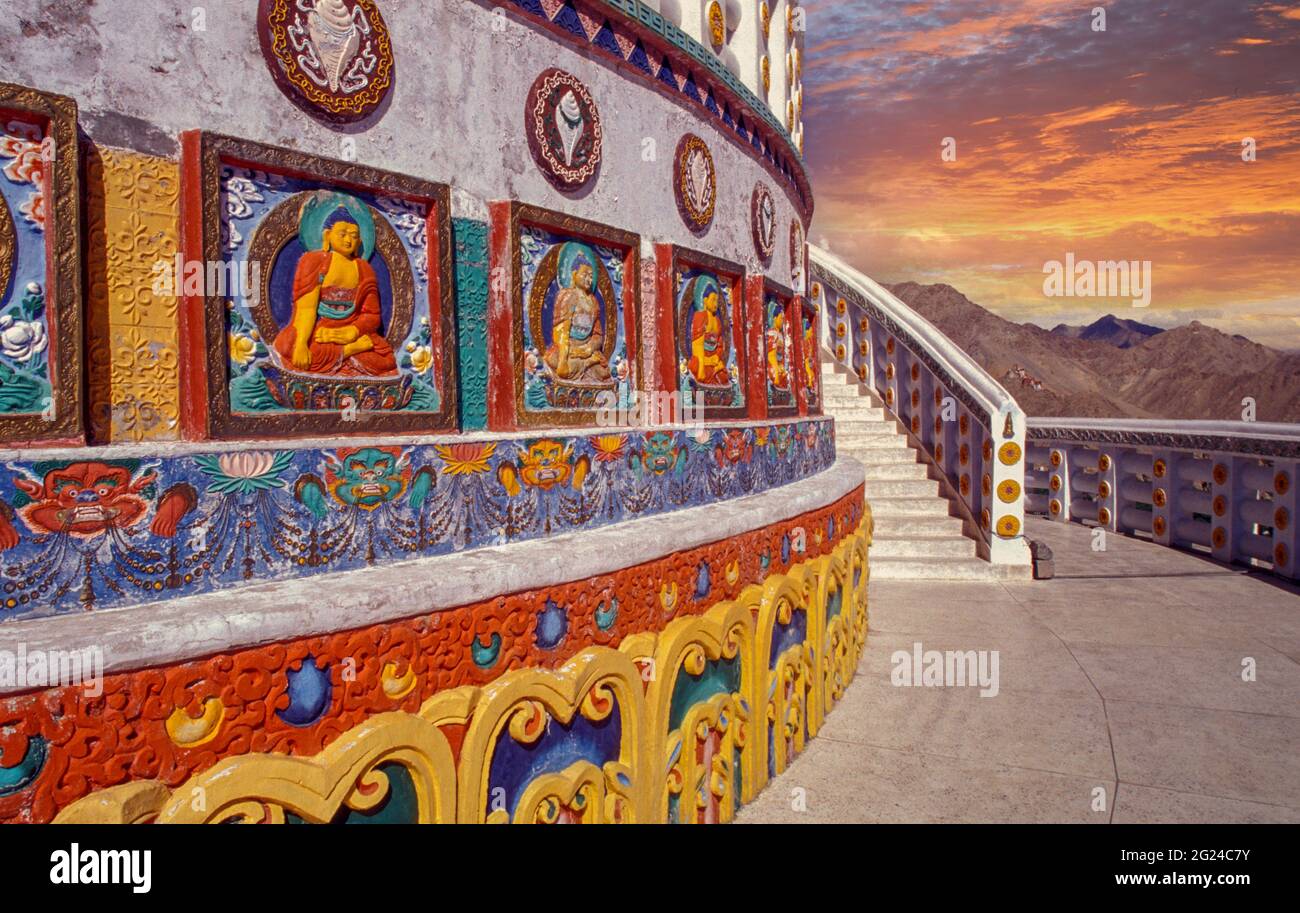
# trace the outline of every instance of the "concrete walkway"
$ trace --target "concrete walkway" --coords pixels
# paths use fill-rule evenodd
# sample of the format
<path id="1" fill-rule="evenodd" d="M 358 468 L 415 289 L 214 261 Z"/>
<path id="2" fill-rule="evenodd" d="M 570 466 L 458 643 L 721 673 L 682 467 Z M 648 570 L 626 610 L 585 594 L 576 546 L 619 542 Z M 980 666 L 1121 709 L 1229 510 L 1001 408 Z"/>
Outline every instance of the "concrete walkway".
<path id="1" fill-rule="evenodd" d="M 872 581 L 869 642 L 853 684 L 804 753 L 737 817 L 740 823 L 902 822 L 1300 822 L 1300 589 L 1136 539 L 1110 535 L 1104 552 L 1094 552 L 1092 530 L 1030 518 L 1027 535 L 1048 542 L 1055 552 L 1056 580 L 1016 583 Z M 1001 687 L 996 697 L 979 697 L 978 688 L 893 686 L 891 655 L 920 642 L 924 650 L 997 650 Z M 1243 682 L 1243 659 L 1255 661 L 1256 681 Z M 1105 809 L 1094 810 L 1098 787 L 1105 789 Z"/>

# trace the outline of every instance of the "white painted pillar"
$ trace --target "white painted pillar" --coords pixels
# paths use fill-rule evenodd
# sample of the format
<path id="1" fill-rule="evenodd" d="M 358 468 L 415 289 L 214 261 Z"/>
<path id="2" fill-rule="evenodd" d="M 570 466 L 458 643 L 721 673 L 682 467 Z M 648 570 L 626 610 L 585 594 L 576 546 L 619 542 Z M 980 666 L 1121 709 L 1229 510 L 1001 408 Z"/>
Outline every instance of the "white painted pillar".
<path id="1" fill-rule="evenodd" d="M 735 57 L 736 74 L 745 86 L 759 98 L 763 96 L 760 80 L 759 62 L 765 51 L 766 45 L 760 19 L 760 0 L 740 0 L 739 7 L 740 14 L 731 37 L 730 48 Z"/>

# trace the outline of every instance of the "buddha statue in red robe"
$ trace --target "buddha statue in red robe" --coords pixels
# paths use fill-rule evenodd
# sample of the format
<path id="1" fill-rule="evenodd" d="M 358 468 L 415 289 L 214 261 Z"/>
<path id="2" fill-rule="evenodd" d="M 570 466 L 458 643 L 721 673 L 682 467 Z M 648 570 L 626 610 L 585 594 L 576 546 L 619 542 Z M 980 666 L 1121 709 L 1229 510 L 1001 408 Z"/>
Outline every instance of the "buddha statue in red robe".
<path id="1" fill-rule="evenodd" d="M 711 276 L 703 276 L 696 279 L 693 293 L 695 302 L 695 309 L 691 319 L 691 356 L 688 362 L 688 369 L 696 381 L 704 385 L 721 386 L 729 385 L 731 380 L 726 359 L 727 349 L 723 337 L 724 326 L 719 313 L 720 290 L 716 281 Z"/>
<path id="2" fill-rule="evenodd" d="M 378 281 L 374 270 L 361 254 L 362 242 L 359 227 L 347 210 L 340 208 L 324 222 L 321 249 L 304 253 L 297 263 L 293 284 L 293 313 L 290 321 L 277 336 L 273 345 L 285 366 L 305 373 L 340 376 L 392 376 L 398 374 L 395 353 L 381 332 L 381 307 Z"/>

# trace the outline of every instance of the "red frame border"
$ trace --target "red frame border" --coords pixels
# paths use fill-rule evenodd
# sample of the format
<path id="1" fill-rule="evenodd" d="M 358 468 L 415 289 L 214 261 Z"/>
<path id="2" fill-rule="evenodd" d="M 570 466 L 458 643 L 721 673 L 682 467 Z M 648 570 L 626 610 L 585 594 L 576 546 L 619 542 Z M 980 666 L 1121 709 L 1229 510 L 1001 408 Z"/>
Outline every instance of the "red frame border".
<path id="1" fill-rule="evenodd" d="M 596 426 L 596 410 L 538 413 L 528 413 L 523 409 L 520 376 L 522 368 L 523 289 L 519 260 L 520 224 L 531 225 L 601 246 L 625 249 L 623 283 L 623 320 L 628 360 L 634 373 L 629 384 L 634 391 L 643 392 L 649 383 L 643 357 L 641 330 L 641 236 L 617 228 L 518 201 L 501 201 L 489 203 L 488 398 L 488 429 L 494 431 L 514 431 L 519 429 Z"/>

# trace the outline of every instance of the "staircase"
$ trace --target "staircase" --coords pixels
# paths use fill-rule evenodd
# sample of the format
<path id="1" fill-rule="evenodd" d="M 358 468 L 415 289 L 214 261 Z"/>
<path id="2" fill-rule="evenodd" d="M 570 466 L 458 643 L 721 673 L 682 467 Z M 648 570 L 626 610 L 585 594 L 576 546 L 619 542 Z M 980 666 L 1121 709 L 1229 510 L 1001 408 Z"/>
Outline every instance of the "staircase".
<path id="1" fill-rule="evenodd" d="M 991 579 L 997 575 L 991 566 L 977 556 L 975 541 L 963 534 L 963 522 L 941 492 L 940 483 L 929 476 L 929 465 L 923 462 L 892 415 L 887 413 L 879 399 L 844 368 L 824 360 L 822 364 L 824 411 L 835 418 L 837 453 L 861 461 L 865 471 L 865 493 L 876 524 L 870 557 L 871 579 Z"/>

